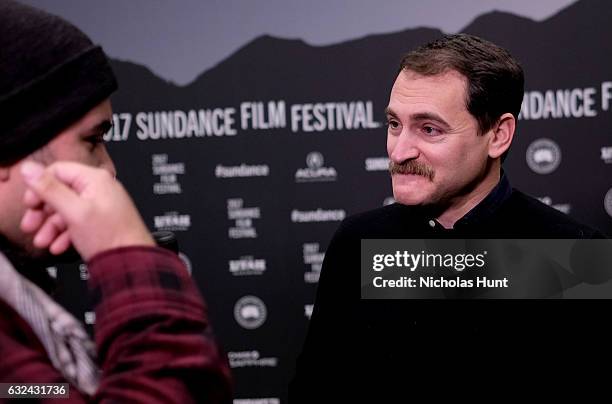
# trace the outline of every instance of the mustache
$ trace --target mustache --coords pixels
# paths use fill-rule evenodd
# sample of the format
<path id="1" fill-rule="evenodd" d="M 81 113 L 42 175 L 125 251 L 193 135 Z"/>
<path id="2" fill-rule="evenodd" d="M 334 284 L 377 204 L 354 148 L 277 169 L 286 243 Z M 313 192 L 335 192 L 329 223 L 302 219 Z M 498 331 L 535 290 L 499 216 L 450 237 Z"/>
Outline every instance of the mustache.
<path id="1" fill-rule="evenodd" d="M 435 175 L 435 171 L 429 166 L 420 163 L 415 160 L 408 160 L 399 164 L 392 161 L 389 162 L 389 171 L 391 175 L 398 174 L 408 174 L 424 176 L 431 181 L 433 181 Z"/>

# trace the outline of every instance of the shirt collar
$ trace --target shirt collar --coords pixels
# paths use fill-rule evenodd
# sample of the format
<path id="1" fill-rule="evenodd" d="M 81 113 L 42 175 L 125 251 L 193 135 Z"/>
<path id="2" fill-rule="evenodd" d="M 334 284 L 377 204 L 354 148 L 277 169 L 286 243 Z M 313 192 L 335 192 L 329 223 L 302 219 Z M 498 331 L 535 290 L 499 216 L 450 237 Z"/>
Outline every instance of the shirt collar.
<path id="1" fill-rule="evenodd" d="M 493 215 L 505 201 L 509 198 L 512 193 L 512 188 L 506 175 L 502 170 L 499 182 L 482 201 L 455 223 L 452 229 L 446 229 L 435 220 L 432 216 L 432 210 L 425 208 L 423 210 L 425 222 L 428 227 L 438 231 L 450 231 L 467 226 L 472 226 L 485 221 Z"/>
<path id="2" fill-rule="evenodd" d="M 468 225 L 472 225 L 486 220 L 494 214 L 499 208 L 510 196 L 512 192 L 512 188 L 506 174 L 502 171 L 500 179 L 498 183 L 485 198 L 476 206 L 460 219 L 456 222 L 454 227 L 462 227 Z"/>

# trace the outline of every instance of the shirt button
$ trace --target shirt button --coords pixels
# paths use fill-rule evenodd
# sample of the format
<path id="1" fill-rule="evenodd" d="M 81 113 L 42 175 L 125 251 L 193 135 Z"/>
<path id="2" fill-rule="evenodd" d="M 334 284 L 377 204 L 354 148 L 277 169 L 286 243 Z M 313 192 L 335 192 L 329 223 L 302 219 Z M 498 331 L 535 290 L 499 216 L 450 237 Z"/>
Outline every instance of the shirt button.
<path id="1" fill-rule="evenodd" d="M 431 220 L 427 223 L 429 223 L 430 227 L 434 228 L 436 226 L 436 222 L 433 220 Z"/>

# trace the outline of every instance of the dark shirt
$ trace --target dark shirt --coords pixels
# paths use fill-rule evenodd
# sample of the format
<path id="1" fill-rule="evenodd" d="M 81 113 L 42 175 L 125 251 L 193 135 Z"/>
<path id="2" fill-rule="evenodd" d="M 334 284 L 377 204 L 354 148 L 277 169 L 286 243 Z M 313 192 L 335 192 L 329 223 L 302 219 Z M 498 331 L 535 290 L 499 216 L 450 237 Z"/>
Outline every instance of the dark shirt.
<path id="1" fill-rule="evenodd" d="M 567 355 L 588 347 L 585 336 L 602 341 L 611 337 L 604 308 L 612 305 L 589 302 L 577 304 L 562 300 L 437 300 L 423 299 L 401 300 L 360 300 L 360 239 L 455 238 L 599 238 L 603 235 L 511 187 L 504 174 L 497 185 L 484 200 L 457 222 L 452 229 L 445 229 L 435 220 L 436 212 L 430 208 L 395 204 L 347 218 L 339 227 L 326 252 L 307 338 L 297 364 L 296 376 L 289 389 L 291 402 L 319 402 L 330 399 L 341 400 L 353 395 L 374 398 L 376 402 L 405 402 L 419 391 L 432 398 L 446 392 L 450 396 L 473 392 L 485 384 L 501 382 L 505 390 L 525 384 L 508 373 L 512 366 L 522 366 L 521 372 L 552 366 Z M 476 366 L 477 376 L 468 372 L 469 365 Z M 458 390 L 451 388 L 449 382 L 463 384 Z M 338 375 L 351 382 L 341 382 Z M 382 399 L 389 394 L 393 399 Z"/>

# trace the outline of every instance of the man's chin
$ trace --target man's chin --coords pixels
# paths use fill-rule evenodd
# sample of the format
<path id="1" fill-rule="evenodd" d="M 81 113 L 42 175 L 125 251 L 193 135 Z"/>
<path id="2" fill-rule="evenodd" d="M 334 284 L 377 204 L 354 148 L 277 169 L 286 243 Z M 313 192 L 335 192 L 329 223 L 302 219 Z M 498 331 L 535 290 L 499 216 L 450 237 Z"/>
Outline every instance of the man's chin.
<path id="1" fill-rule="evenodd" d="M 398 189 L 394 188 L 394 198 L 396 202 L 404 205 L 411 206 L 422 206 L 431 204 L 430 198 L 422 192 L 415 192 L 414 188 L 413 190 Z"/>
<path id="2" fill-rule="evenodd" d="M 411 206 L 418 206 L 433 204 L 433 196 L 435 189 L 432 182 L 422 176 L 412 175 L 405 175 L 394 175 L 392 178 L 392 184 L 394 199 L 399 203 Z"/>

